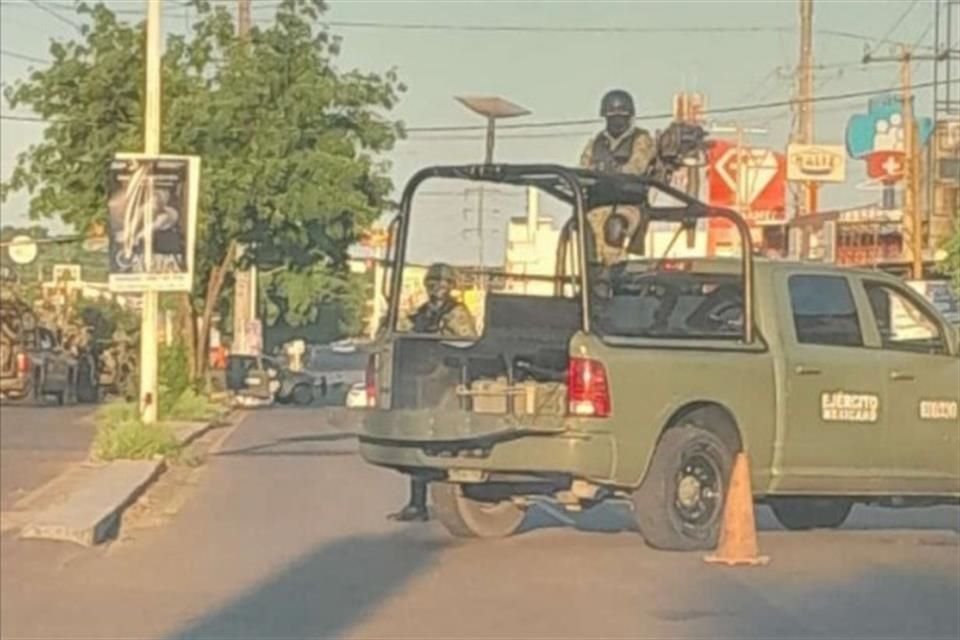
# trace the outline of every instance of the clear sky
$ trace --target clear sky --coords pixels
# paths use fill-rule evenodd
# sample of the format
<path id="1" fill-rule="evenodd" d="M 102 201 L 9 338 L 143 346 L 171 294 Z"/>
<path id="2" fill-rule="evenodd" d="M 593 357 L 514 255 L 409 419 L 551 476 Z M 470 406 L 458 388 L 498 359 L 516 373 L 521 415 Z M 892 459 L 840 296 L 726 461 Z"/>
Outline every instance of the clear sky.
<path id="1" fill-rule="evenodd" d="M 494 25 L 550 28 L 599 27 L 664 29 L 659 32 L 508 32 L 403 29 L 341 24 L 330 28 L 345 39 L 339 67 L 377 71 L 395 67 L 409 88 L 395 114 L 410 126 L 479 124 L 479 119 L 453 100 L 454 95 L 498 94 L 531 109 L 530 122 L 589 118 L 596 115 L 600 97 L 609 88 L 622 87 L 634 93 L 640 114 L 669 112 L 672 93 L 682 89 L 701 91 L 713 107 L 778 100 L 789 97 L 798 53 L 798 34 L 774 29 L 796 29 L 800 19 L 797 0 L 723 1 L 542 2 L 390 1 L 333 1 L 325 19 L 335 22 L 371 22 L 393 24 Z M 897 85 L 896 64 L 859 65 L 865 41 L 823 33 L 827 30 L 854 32 L 879 40 L 896 25 L 889 39 L 933 45 L 933 0 L 815 0 L 815 61 L 828 67 L 815 72 L 818 96 Z M 48 58 L 49 40 L 74 36 L 74 28 L 25 0 L 1 0 L 2 50 L 30 57 Z M 397 187 L 414 171 L 425 164 L 482 161 L 483 137 L 470 134 L 413 134 L 391 154 Z M 536 131 L 537 137 L 498 137 L 496 155 L 499 160 L 575 163 L 593 126 Z M 816 136 L 821 143 L 842 143 L 845 120 L 865 107 L 865 99 L 817 105 Z M 738 114 L 744 124 L 769 128 L 769 133 L 752 140 L 782 150 L 792 122 L 788 108 Z M 2 176 L 8 176 L 15 156 L 42 135 L 42 125 L 2 121 Z M 880 193 L 856 190 L 864 172 L 857 162 L 850 161 L 848 185 L 827 187 L 823 192 L 825 207 L 875 202 Z M 2 58 L 2 80 L 7 84 L 25 75 L 34 64 L 5 54 Z M 170 0 L 165 9 L 165 29 L 182 31 L 190 15 Z M 27 199 L 18 196 L 2 206 L 4 224 L 25 220 Z M 765 31 L 694 33 L 668 30 L 689 27 L 765 27 Z M 255 22 L 272 16 L 274 0 L 253 0 Z M 143 10 L 145 0 L 113 0 L 108 5 L 130 13 Z M 931 63 L 917 62 L 914 74 L 919 83 L 932 77 Z M 69 2 L 43 2 L 75 20 Z M 919 112 L 929 115 L 929 88 L 918 97 Z M 513 199 L 493 205 L 512 213 L 524 203 Z M 651 130 L 666 125 L 666 121 L 640 123 Z M 454 197 L 450 207 L 463 208 L 463 197 Z"/>

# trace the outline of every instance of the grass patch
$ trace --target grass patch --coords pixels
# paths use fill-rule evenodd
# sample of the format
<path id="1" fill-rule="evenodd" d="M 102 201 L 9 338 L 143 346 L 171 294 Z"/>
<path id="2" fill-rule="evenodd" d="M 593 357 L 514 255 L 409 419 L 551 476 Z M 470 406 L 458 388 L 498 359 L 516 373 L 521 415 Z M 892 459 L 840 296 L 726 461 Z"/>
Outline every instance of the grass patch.
<path id="1" fill-rule="evenodd" d="M 211 400 L 206 395 L 198 393 L 191 388 L 186 388 L 160 417 L 161 420 L 177 420 L 205 422 L 220 417 L 223 411 L 222 405 Z"/>
<path id="2" fill-rule="evenodd" d="M 93 444 L 93 456 L 97 459 L 107 461 L 121 459 L 143 460 L 161 456 L 168 458 L 176 458 L 180 451 L 180 446 L 172 430 L 161 423 L 153 425 L 145 425 L 140 418 L 137 406 L 133 403 L 119 402 L 105 405 L 98 410 L 95 419 L 97 428 Z"/>

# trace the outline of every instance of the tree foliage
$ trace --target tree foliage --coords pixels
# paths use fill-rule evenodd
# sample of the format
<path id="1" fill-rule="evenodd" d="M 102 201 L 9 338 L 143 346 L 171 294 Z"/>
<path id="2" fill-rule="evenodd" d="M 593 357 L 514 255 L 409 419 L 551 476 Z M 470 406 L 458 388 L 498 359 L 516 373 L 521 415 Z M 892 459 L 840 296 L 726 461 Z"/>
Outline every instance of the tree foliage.
<path id="1" fill-rule="evenodd" d="M 955 293 L 960 297 L 960 227 L 954 233 L 946 248 L 947 252 L 947 258 L 944 264 L 944 269 L 947 274 L 950 275 Z"/>
<path id="2" fill-rule="evenodd" d="M 347 267 L 347 249 L 386 206 L 391 185 L 384 157 L 403 131 L 387 117 L 404 89 L 393 69 L 381 74 L 339 70 L 335 64 L 341 42 L 320 25 L 323 0 L 284 0 L 270 23 L 254 27 L 246 38 L 238 39 L 230 12 L 205 0 L 193 0 L 197 17 L 189 36 L 168 35 L 163 61 L 162 152 L 201 155 L 202 167 L 194 306 L 210 319 L 233 267 L 254 264 L 273 273 L 269 288 L 270 304 L 291 325 L 312 319 L 319 305 L 342 301 L 355 308 L 356 289 Z M 81 4 L 77 10 L 88 18 L 77 40 L 51 43 L 52 64 L 7 87 L 4 94 L 11 108 L 27 107 L 48 121 L 41 141 L 20 155 L 9 179 L 0 186 L 0 198 L 20 189 L 30 193 L 30 214 L 34 219 L 59 218 L 82 233 L 106 221 L 106 169 L 115 152 L 142 149 L 144 76 L 144 25 L 122 22 L 106 6 Z M 242 255 L 235 250 L 239 243 L 247 246 Z"/>

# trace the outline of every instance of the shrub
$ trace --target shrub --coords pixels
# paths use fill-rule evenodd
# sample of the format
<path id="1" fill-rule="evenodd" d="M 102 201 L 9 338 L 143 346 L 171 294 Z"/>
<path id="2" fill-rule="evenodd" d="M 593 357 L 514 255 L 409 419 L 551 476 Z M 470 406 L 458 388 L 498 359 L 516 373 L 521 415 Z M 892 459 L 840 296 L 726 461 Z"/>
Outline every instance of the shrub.
<path id="1" fill-rule="evenodd" d="M 189 360 L 186 346 L 181 342 L 177 342 L 170 346 L 162 345 L 158 355 L 158 415 L 160 419 L 169 414 L 175 404 L 191 387 L 191 378 L 188 364 Z"/>
<path id="2" fill-rule="evenodd" d="M 212 420 L 220 415 L 222 409 L 221 405 L 212 401 L 206 396 L 189 387 L 172 402 L 166 412 L 160 415 L 161 419 L 200 421 Z"/>
<path id="3" fill-rule="evenodd" d="M 95 458 L 106 461 L 118 459 L 150 459 L 158 455 L 174 459 L 179 452 L 180 446 L 173 432 L 163 424 L 146 425 L 141 421 L 136 403 L 117 402 L 102 406 L 98 411 L 95 418 L 97 427 L 93 445 L 93 454 Z"/>

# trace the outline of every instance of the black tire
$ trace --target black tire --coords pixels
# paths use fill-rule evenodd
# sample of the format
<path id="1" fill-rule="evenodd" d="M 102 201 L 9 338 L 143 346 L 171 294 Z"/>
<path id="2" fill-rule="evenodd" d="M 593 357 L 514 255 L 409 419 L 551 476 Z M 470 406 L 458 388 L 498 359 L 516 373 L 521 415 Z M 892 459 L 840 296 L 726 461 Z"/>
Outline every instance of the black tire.
<path id="1" fill-rule="evenodd" d="M 93 359 L 88 357 L 81 359 L 78 365 L 76 380 L 76 397 L 78 402 L 85 404 L 96 403 L 99 398 L 99 394 L 97 386 L 95 366 Z"/>
<path id="2" fill-rule="evenodd" d="M 690 420 L 666 430 L 659 441 L 642 484 L 633 494 L 634 509 L 637 526 L 649 546 L 657 549 L 679 551 L 712 549 L 716 547 L 722 522 L 723 508 L 735 453 L 729 445 L 691 416 Z"/>
<path id="3" fill-rule="evenodd" d="M 306 384 L 300 384 L 295 386 L 291 394 L 292 399 L 294 403 L 300 406 L 306 406 L 312 404 L 314 400 L 314 396 L 312 388 Z"/>
<path id="4" fill-rule="evenodd" d="M 844 523 L 853 507 L 853 501 L 845 499 L 793 497 L 769 499 L 770 505 L 777 520 L 788 530 L 807 530 L 821 528 L 838 528 Z"/>
<path id="5" fill-rule="evenodd" d="M 497 502 L 486 502 L 469 498 L 464 493 L 462 485 L 450 483 L 435 482 L 430 484 L 430 496 L 433 503 L 433 511 L 435 516 L 452 535 L 459 537 L 490 538 L 505 537 L 517 532 L 525 516 L 525 511 L 509 500 Z"/>

